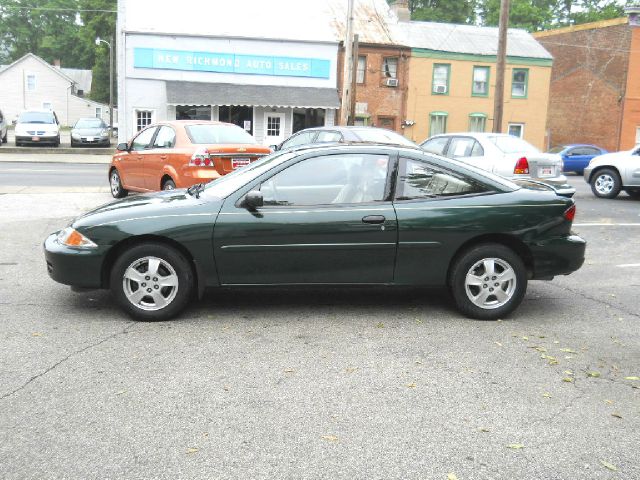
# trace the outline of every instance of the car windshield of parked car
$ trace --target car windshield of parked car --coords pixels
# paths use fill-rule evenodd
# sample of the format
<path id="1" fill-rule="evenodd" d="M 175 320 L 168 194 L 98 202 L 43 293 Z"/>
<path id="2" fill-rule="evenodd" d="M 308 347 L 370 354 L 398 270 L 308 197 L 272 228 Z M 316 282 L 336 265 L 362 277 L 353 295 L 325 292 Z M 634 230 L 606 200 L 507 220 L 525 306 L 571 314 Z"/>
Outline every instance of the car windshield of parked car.
<path id="1" fill-rule="evenodd" d="M 207 195 L 218 198 L 224 198 L 237 190 L 246 184 L 257 178 L 270 169 L 291 158 L 295 155 L 295 152 L 288 152 L 277 151 L 246 166 L 239 168 L 228 174 L 208 183 L 204 190 Z"/>
<path id="2" fill-rule="evenodd" d="M 18 122 L 19 123 L 47 124 L 54 124 L 55 122 L 53 114 L 49 112 L 24 112 L 19 115 Z"/>
<path id="3" fill-rule="evenodd" d="M 414 142 L 395 132 L 389 130 L 379 129 L 352 129 L 352 132 L 364 142 L 370 142 L 390 144 L 394 144 L 417 147 L 417 146 Z"/>
<path id="4" fill-rule="evenodd" d="M 257 143 L 251 135 L 241 128 L 233 125 L 216 125 L 203 124 L 199 125 L 190 125 L 186 126 L 186 131 L 193 144 L 255 144 Z"/>
<path id="5" fill-rule="evenodd" d="M 101 119 L 96 118 L 94 119 L 79 119 L 73 128 L 83 129 L 98 128 L 102 128 L 107 127 Z"/>
<path id="6" fill-rule="evenodd" d="M 557 146 L 552 148 L 547 152 L 550 153 L 560 153 L 567 147 L 563 146 Z"/>
<path id="7" fill-rule="evenodd" d="M 533 154 L 540 153 L 539 150 L 527 142 L 517 137 L 508 135 L 504 135 L 502 136 L 489 136 L 488 139 L 498 147 L 504 154 L 519 153 L 526 153 Z"/>

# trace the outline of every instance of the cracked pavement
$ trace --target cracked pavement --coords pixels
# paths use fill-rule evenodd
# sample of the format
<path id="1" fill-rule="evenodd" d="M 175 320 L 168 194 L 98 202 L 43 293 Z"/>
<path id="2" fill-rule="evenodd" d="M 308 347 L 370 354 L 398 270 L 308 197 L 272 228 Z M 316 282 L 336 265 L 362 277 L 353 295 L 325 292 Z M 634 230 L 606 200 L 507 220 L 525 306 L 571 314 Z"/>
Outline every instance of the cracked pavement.
<path id="1" fill-rule="evenodd" d="M 251 289 L 210 291 L 174 322 L 134 323 L 115 307 L 108 292 L 75 293 L 47 278 L 41 244 L 47 234 L 66 225 L 73 216 L 110 199 L 105 193 L 37 193 L 0 195 L 0 388 L 0 479 L 210 478 L 259 478 L 446 479 L 451 472 L 461 479 L 640 479 L 640 382 L 625 377 L 640 377 L 640 268 L 621 268 L 616 265 L 640 263 L 640 227 L 618 227 L 616 223 L 640 223 L 640 202 L 627 199 L 596 200 L 579 177 L 570 178 L 578 188 L 576 223 L 609 223 L 613 225 L 574 228 L 589 241 L 586 265 L 573 275 L 548 282 L 531 282 L 523 304 L 511 318 L 493 323 L 463 319 L 443 292 L 418 289 Z"/>

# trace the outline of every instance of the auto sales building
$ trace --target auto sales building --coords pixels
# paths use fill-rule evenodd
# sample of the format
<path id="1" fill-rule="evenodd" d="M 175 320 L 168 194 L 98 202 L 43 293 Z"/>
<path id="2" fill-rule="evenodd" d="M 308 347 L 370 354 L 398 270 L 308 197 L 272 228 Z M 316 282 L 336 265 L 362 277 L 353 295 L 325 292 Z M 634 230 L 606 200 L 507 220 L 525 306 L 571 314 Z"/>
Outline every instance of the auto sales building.
<path id="1" fill-rule="evenodd" d="M 260 144 L 275 145 L 296 131 L 313 126 L 333 125 L 339 104 L 337 89 L 337 67 L 338 43 L 327 22 L 317 22 L 318 18 L 327 14 L 320 8 L 309 7 L 301 2 L 282 0 L 289 6 L 288 17 L 278 18 L 267 2 L 249 0 L 243 3 L 243 8 L 216 8 L 217 2 L 182 1 L 179 9 L 165 0 L 154 2 L 154 13 L 149 11 L 147 3 L 134 0 L 120 0 L 118 4 L 117 46 L 118 50 L 118 68 L 119 141 L 126 141 L 142 128 L 157 121 L 182 119 L 217 120 L 237 124 L 253 135 Z"/>

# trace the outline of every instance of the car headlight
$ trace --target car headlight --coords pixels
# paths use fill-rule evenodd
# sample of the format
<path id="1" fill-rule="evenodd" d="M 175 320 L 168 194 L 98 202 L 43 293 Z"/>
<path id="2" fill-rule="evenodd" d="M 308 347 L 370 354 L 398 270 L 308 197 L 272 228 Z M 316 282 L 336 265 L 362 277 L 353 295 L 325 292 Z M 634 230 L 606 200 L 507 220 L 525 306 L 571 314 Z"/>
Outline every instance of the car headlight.
<path id="1" fill-rule="evenodd" d="M 71 247 L 82 248 L 97 248 L 97 245 L 92 241 L 71 227 L 68 227 L 59 232 L 57 236 L 57 241 L 61 244 Z"/>
<path id="2" fill-rule="evenodd" d="M 100 135 L 103 137 L 107 137 L 108 135 L 108 130 L 104 129 L 106 130 L 101 131 Z"/>

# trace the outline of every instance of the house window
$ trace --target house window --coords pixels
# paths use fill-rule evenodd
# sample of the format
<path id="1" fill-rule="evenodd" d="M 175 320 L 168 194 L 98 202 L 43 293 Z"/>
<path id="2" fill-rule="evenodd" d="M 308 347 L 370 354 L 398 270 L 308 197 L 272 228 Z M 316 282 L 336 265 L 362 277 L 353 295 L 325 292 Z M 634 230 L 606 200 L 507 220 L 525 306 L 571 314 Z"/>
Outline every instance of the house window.
<path id="1" fill-rule="evenodd" d="M 281 118 L 278 116 L 268 116 L 267 121 L 267 136 L 273 136 L 277 137 L 280 136 L 281 128 Z"/>
<path id="2" fill-rule="evenodd" d="M 480 113 L 473 113 L 469 115 L 469 132 L 485 132 L 486 126 L 486 121 L 487 117 L 486 114 Z"/>
<path id="3" fill-rule="evenodd" d="M 42 104 L 42 108 L 45 110 L 53 110 L 52 103 L 50 102 L 43 102 Z"/>
<path id="4" fill-rule="evenodd" d="M 445 112 L 432 112 L 430 115 L 430 124 L 429 135 L 431 136 L 446 133 L 447 122 L 447 118 L 448 114 Z"/>
<path id="5" fill-rule="evenodd" d="M 356 78 L 356 82 L 359 84 L 363 84 L 365 83 L 366 61 L 366 56 L 359 56 L 358 59 Z"/>
<path id="6" fill-rule="evenodd" d="M 96 107 L 95 110 L 95 117 L 100 118 L 102 118 L 102 107 Z"/>
<path id="7" fill-rule="evenodd" d="M 636 127 L 636 145 L 640 144 L 640 127 Z"/>
<path id="8" fill-rule="evenodd" d="M 34 74 L 28 74 L 26 77 L 27 90 L 30 91 L 35 91 L 36 89 L 36 75 Z"/>
<path id="9" fill-rule="evenodd" d="M 136 131 L 139 131 L 146 127 L 152 123 L 152 119 L 153 113 L 151 110 L 136 110 L 135 115 L 136 113 Z"/>
<path id="10" fill-rule="evenodd" d="M 512 77 L 512 97 L 517 98 L 526 98 L 528 91 L 528 69 L 514 69 Z"/>
<path id="11" fill-rule="evenodd" d="M 432 94 L 440 94 L 444 95 L 448 94 L 449 86 L 450 64 L 434 64 L 432 84 Z"/>
<path id="12" fill-rule="evenodd" d="M 383 61 L 383 73 L 385 77 L 397 79 L 397 73 L 398 57 L 385 57 Z"/>
<path id="13" fill-rule="evenodd" d="M 489 90 L 489 75 L 490 67 L 474 67 L 473 72 L 472 95 L 475 96 L 488 96 Z"/>
<path id="14" fill-rule="evenodd" d="M 508 128 L 508 134 L 519 138 L 523 138 L 524 128 L 524 124 L 522 123 L 509 123 Z"/>

